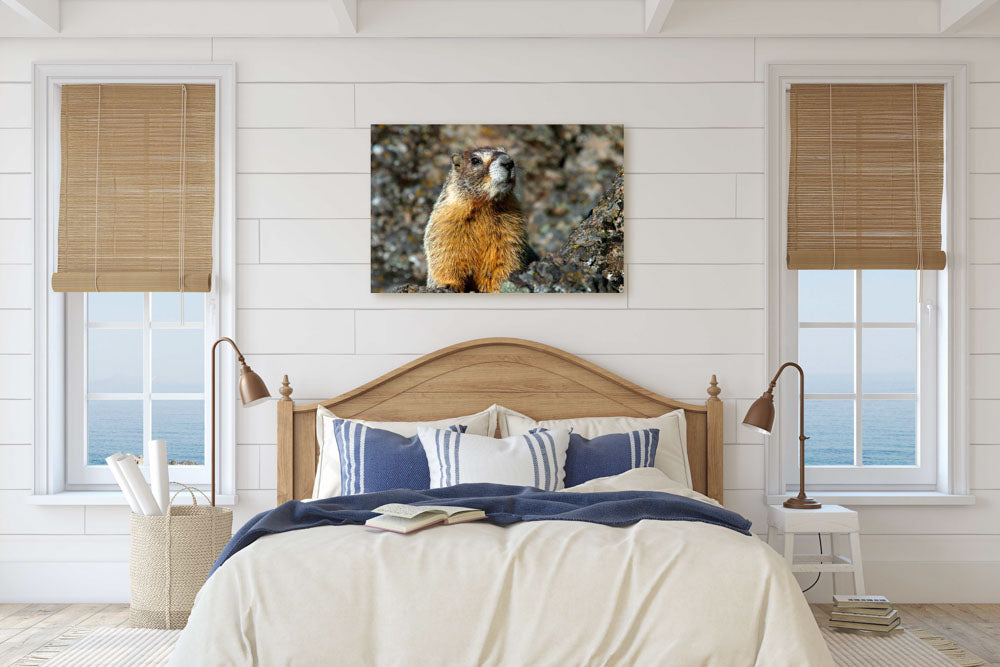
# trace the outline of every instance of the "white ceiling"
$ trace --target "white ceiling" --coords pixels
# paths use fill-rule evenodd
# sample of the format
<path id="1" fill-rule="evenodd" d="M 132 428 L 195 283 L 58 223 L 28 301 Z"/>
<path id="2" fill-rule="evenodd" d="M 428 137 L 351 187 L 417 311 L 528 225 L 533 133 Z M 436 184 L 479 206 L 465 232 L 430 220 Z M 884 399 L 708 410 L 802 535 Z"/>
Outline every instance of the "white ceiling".
<path id="1" fill-rule="evenodd" d="M 204 36 L 405 36 L 741 36 L 745 35 L 846 36 L 1000 36 L 1000 3 L 996 0 L 0 0 L 0 36 Z"/>

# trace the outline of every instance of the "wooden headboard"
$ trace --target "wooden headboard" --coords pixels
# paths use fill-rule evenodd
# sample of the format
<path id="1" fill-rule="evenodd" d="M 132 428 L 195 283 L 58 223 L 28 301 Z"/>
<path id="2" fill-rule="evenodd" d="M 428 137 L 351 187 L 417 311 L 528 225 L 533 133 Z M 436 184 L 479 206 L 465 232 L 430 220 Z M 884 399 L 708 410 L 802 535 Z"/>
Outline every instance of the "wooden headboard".
<path id="1" fill-rule="evenodd" d="M 694 489 L 722 503 L 723 489 L 723 408 L 716 379 L 713 374 L 705 404 L 688 404 L 658 395 L 564 351 L 532 341 L 510 338 L 484 338 L 449 346 L 404 365 L 371 382 L 326 401 L 299 406 L 291 398 L 292 390 L 286 374 L 280 391 L 282 398 L 278 401 L 277 502 L 311 497 L 318 454 L 315 423 L 317 406 L 322 405 L 340 417 L 384 421 L 425 421 L 475 413 L 497 403 L 540 420 L 596 416 L 629 416 L 654 417 L 674 409 L 685 409 L 687 428 L 687 444 Z"/>

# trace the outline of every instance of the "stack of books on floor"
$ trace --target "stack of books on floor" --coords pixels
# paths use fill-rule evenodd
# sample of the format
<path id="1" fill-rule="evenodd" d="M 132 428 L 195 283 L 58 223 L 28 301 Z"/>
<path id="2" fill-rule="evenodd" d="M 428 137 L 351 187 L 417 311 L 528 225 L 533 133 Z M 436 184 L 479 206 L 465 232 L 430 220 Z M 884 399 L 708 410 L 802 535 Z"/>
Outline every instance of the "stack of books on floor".
<path id="1" fill-rule="evenodd" d="M 887 634 L 902 631 L 898 627 L 900 623 L 898 612 L 886 597 L 878 595 L 834 595 L 834 606 L 829 623 L 830 627 L 863 632 Z"/>

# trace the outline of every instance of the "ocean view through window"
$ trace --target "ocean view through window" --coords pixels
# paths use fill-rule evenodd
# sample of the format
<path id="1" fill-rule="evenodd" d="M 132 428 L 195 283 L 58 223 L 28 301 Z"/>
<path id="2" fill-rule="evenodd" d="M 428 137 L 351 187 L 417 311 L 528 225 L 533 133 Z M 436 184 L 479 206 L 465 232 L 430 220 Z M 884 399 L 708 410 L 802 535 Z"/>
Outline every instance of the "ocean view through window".
<path id="1" fill-rule="evenodd" d="M 85 461 L 88 466 L 102 466 L 109 455 L 121 451 L 142 457 L 145 443 L 152 439 L 166 439 L 168 460 L 174 465 L 203 465 L 205 461 L 204 327 L 205 315 L 205 295 L 200 293 L 92 293 L 86 296 L 86 414 Z"/>
<path id="2" fill-rule="evenodd" d="M 806 370 L 805 430 L 810 439 L 806 448 L 806 466 L 916 466 L 919 462 L 918 411 L 919 333 L 919 274 L 915 271 L 874 270 L 798 271 L 798 361 Z"/>

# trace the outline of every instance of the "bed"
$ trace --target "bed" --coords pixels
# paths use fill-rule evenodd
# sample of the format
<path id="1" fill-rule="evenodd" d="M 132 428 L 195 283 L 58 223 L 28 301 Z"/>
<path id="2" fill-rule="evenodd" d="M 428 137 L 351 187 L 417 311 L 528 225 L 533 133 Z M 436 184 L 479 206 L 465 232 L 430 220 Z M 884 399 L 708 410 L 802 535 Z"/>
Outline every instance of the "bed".
<path id="1" fill-rule="evenodd" d="M 799 587 L 783 560 L 759 538 L 700 522 L 641 520 L 624 528 L 571 521 L 522 522 L 505 527 L 476 522 L 403 536 L 357 526 L 320 526 L 263 537 L 227 560 L 204 585 L 172 660 L 177 665 L 259 664 L 496 665 L 542 664 L 825 665 L 833 663 Z M 278 402 L 277 502 L 310 498 L 319 454 L 315 416 L 320 405 L 345 418 L 386 421 L 436 420 L 477 412 L 497 403 L 537 419 L 616 416 L 655 417 L 671 410 L 684 410 L 691 488 L 650 467 L 587 482 L 581 492 L 651 491 L 722 504 L 722 402 L 716 376 L 711 376 L 704 404 L 686 403 L 658 395 L 562 350 L 526 340 L 491 338 L 460 343 L 422 357 L 356 389 L 319 404 L 295 405 L 287 375 Z"/>

